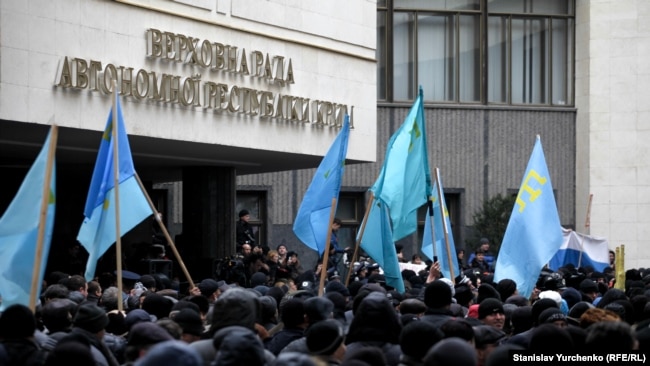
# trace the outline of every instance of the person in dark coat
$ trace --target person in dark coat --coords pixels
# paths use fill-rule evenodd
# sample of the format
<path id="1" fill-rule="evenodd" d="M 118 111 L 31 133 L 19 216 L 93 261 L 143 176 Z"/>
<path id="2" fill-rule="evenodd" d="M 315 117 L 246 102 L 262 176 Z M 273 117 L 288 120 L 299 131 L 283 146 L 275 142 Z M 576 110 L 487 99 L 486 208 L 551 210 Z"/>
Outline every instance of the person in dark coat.
<path id="1" fill-rule="evenodd" d="M 402 354 L 399 343 L 399 338 L 402 328 L 398 315 L 390 300 L 386 296 L 385 294 L 378 291 L 374 291 L 365 296 L 354 313 L 354 317 L 350 325 L 345 342 L 347 347 L 346 354 L 354 353 L 357 349 L 369 346 L 373 346 L 382 349 L 386 357 L 387 365 L 398 365 Z"/>
<path id="2" fill-rule="evenodd" d="M 47 353 L 42 349 L 35 340 L 34 335 L 36 331 L 36 319 L 32 311 L 26 306 L 19 304 L 15 304 L 6 308 L 0 317 L 0 343 L 4 348 L 8 360 L 7 365 L 19 365 L 32 366 L 43 365 Z"/>

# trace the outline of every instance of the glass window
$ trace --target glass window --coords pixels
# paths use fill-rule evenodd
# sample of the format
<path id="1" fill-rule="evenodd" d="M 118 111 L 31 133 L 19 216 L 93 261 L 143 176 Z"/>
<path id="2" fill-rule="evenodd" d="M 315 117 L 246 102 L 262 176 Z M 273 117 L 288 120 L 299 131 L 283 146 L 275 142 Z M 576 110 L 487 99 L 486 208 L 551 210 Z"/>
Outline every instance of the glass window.
<path id="1" fill-rule="evenodd" d="M 547 19 L 512 19 L 512 46 L 511 57 L 512 71 L 511 80 L 513 104 L 547 104 L 547 95 L 549 88 L 549 69 L 548 65 L 549 45 L 550 38 L 547 29 Z"/>
<path id="2" fill-rule="evenodd" d="M 509 62 L 510 58 L 508 45 L 509 41 L 508 22 L 508 17 L 502 16 L 493 16 L 488 18 L 488 59 L 487 64 L 488 86 L 487 95 L 489 103 L 508 103 L 507 90 L 507 85 L 509 85 Z"/>
<path id="3" fill-rule="evenodd" d="M 419 15 L 417 25 L 418 43 L 417 47 L 418 53 L 418 85 L 423 86 L 424 100 L 447 101 L 455 101 L 456 71 L 456 51 L 457 41 L 455 32 L 456 24 L 454 15 Z"/>
<path id="4" fill-rule="evenodd" d="M 414 63 L 415 57 L 415 14 L 410 13 L 395 13 L 393 16 L 393 62 L 394 62 L 392 79 L 393 79 L 394 100 L 411 100 L 415 98 L 416 92 Z"/>
<path id="5" fill-rule="evenodd" d="M 520 13 L 533 14 L 562 15 L 573 15 L 573 2 L 565 0 L 489 0 L 487 5 L 489 13 L 512 13 L 516 14 Z"/>
<path id="6" fill-rule="evenodd" d="M 475 103 L 481 101 L 480 88 L 481 82 L 480 61 L 481 57 L 480 52 L 480 17 L 477 15 L 460 15 L 459 46 L 459 98 L 460 102 L 466 102 Z"/>
<path id="7" fill-rule="evenodd" d="M 420 85 L 423 89 L 426 102 L 565 106 L 574 104 L 574 51 L 575 39 L 574 0 L 490 0 L 486 2 L 460 1 L 386 0 L 386 8 L 378 9 L 377 57 L 378 61 L 378 99 L 389 101 L 409 101 L 414 100 Z M 487 19 L 475 10 L 484 10 L 478 4 L 487 4 Z"/>
<path id="8" fill-rule="evenodd" d="M 432 10 L 480 10 L 480 0 L 395 0 L 395 8 L 410 8 Z"/>

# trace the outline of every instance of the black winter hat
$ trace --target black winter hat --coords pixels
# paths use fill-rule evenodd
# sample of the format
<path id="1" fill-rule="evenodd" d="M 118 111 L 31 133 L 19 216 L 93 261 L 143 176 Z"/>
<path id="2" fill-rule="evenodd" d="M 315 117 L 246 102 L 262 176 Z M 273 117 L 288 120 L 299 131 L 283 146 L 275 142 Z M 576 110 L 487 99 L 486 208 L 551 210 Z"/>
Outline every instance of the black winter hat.
<path id="1" fill-rule="evenodd" d="M 108 317 L 105 311 L 97 305 L 90 304 L 80 306 L 73 321 L 74 326 L 83 329 L 92 333 L 97 333 L 104 329 L 108 325 L 109 321 Z"/>
<path id="2" fill-rule="evenodd" d="M 344 341 L 344 332 L 339 321 L 331 319 L 320 321 L 312 325 L 306 332 L 306 345 L 312 355 L 332 355 L 336 350 Z"/>
<path id="3" fill-rule="evenodd" d="M 240 217 L 238 218 L 244 217 L 242 216 L 250 215 L 250 212 L 248 210 L 244 209 L 240 211 L 238 216 Z"/>
<path id="4" fill-rule="evenodd" d="M 478 315 L 478 319 L 483 319 L 487 316 L 495 313 L 499 313 L 504 314 L 504 310 L 503 305 L 498 299 L 492 298 L 488 298 L 484 300 L 479 304 Z"/>

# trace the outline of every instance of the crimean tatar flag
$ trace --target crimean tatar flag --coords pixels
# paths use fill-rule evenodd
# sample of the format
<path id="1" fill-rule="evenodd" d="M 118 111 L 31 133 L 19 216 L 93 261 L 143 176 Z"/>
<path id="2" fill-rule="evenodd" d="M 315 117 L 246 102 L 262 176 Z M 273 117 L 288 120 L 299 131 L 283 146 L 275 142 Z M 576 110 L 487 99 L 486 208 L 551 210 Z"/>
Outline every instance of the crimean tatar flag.
<path id="1" fill-rule="evenodd" d="M 431 190 L 431 176 L 428 162 L 422 90 L 421 88 L 419 95 L 402 125 L 389 140 L 383 165 L 378 178 L 370 189 L 377 198 L 381 199 L 389 209 L 393 233 L 393 240 L 396 241 L 414 232 L 417 228 L 417 209 L 426 203 Z"/>
<path id="2" fill-rule="evenodd" d="M 530 296 L 543 266 L 549 262 L 563 243 L 563 235 L 550 176 L 539 136 L 537 136 L 533 151 L 524 175 L 496 262 L 494 281 L 497 282 L 503 279 L 511 279 L 516 282 L 519 293 L 526 297 Z"/>
<path id="3" fill-rule="evenodd" d="M 401 293 L 405 293 L 405 288 L 397 255 L 396 248 L 392 239 L 391 227 L 386 205 L 379 199 L 375 199 L 371 206 L 370 211 L 366 216 L 365 228 L 363 232 L 358 234 L 363 236 L 356 241 L 360 241 L 360 247 L 377 263 L 378 263 L 384 272 L 384 276 L 386 280 L 386 284 L 394 288 Z"/>
<path id="4" fill-rule="evenodd" d="M 293 225 L 293 230 L 296 236 L 307 246 L 322 255 L 326 246 L 327 235 L 329 228 L 329 219 L 333 198 L 338 199 L 344 168 L 350 130 L 349 123 L 349 116 L 346 115 L 341 129 L 318 168 L 305 194 Z"/>
<path id="5" fill-rule="evenodd" d="M 50 149 L 52 129 L 39 154 L 24 179 L 16 195 L 5 212 L 0 219 L 0 296 L 2 300 L 0 304 L 0 310 L 4 310 L 9 306 L 15 304 L 29 305 L 33 272 L 36 261 L 40 261 L 40 269 L 37 293 L 39 295 L 49 252 L 54 221 L 55 207 L 55 175 L 54 162 L 52 162 L 52 170 L 48 197 L 42 197 L 46 178 L 46 169 L 48 162 L 48 150 Z M 45 218 L 45 232 L 42 245 L 42 254 L 40 258 L 36 258 L 38 233 L 41 217 L 41 206 L 44 199 L 47 199 L 47 212 Z"/>
<path id="6" fill-rule="evenodd" d="M 127 134 L 125 129 L 121 106 L 118 97 L 117 102 L 117 112 L 111 109 L 101 141 L 84 212 L 85 217 L 78 234 L 77 239 L 89 253 L 85 276 L 86 280 L 92 280 L 95 274 L 96 265 L 98 260 L 110 247 L 116 240 L 115 190 L 113 130 L 113 113 L 117 113 L 117 147 L 119 174 L 120 236 L 122 236 L 153 213 L 145 195 L 137 181 Z"/>
<path id="7" fill-rule="evenodd" d="M 444 197 L 444 193 L 440 198 L 438 193 L 437 184 L 434 182 L 433 192 L 431 195 L 432 207 L 428 208 L 425 218 L 425 225 L 422 244 L 422 251 L 429 259 L 434 260 L 434 248 L 433 244 L 435 236 L 435 255 L 440 263 L 441 271 L 445 278 L 454 279 L 450 277 L 453 271 L 454 277 L 460 275 L 459 271 L 457 258 L 453 236 L 451 232 L 451 224 L 447 208 Z M 447 244 L 445 241 L 445 229 L 447 232 L 447 236 L 449 244 L 449 252 L 447 249 Z M 431 222 L 433 218 L 434 231 L 431 230 Z M 440 209 L 441 204 L 444 215 L 444 219 Z M 451 263 L 447 260 L 451 257 Z M 431 208 L 433 212 L 430 212 Z"/>

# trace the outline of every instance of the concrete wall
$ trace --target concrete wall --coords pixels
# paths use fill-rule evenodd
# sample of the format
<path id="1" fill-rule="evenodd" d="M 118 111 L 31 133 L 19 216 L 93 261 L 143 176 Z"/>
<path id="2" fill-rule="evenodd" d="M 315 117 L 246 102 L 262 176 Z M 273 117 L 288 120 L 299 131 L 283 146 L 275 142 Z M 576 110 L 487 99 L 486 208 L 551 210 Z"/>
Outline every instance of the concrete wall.
<path id="1" fill-rule="evenodd" d="M 588 194 L 593 194 L 589 230 L 592 235 L 608 238 L 611 248 L 625 244 L 625 268 L 646 267 L 650 266 L 650 251 L 646 250 L 650 236 L 650 166 L 648 142 L 650 138 L 650 93 L 647 86 L 650 81 L 650 70 L 647 61 L 650 56 L 650 26 L 647 20 L 650 13 L 650 3 L 642 0 L 608 1 L 579 1 L 577 2 L 576 67 L 577 147 L 576 213 L 580 222 L 585 222 Z"/>

